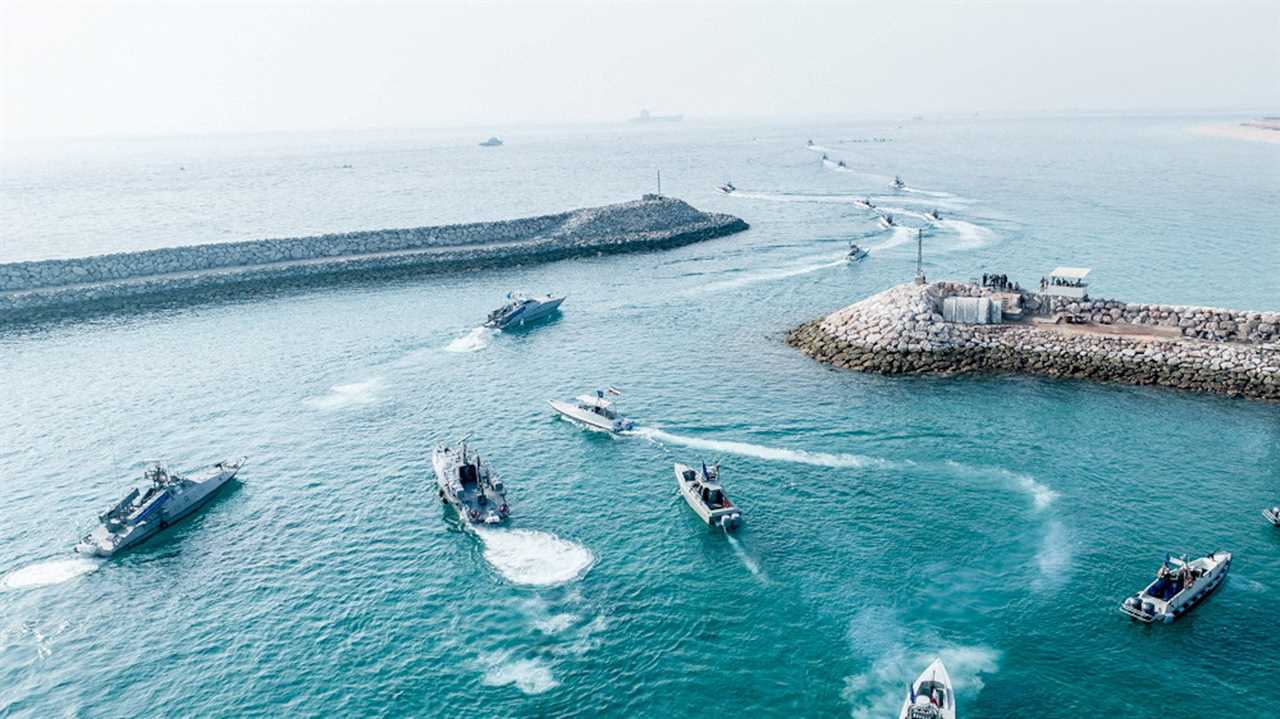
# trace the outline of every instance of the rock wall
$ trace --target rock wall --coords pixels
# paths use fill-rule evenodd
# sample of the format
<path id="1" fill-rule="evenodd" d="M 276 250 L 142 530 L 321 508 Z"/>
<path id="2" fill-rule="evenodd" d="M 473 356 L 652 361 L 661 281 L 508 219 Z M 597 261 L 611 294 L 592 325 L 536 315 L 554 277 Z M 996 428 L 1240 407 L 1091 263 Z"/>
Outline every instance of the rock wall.
<path id="1" fill-rule="evenodd" d="M 1249 312 L 1201 307 L 1126 303 L 1112 300 L 1072 300 L 1054 297 L 1048 308 L 1050 313 L 1063 312 L 1087 316 L 1092 322 L 1105 325 L 1116 324 L 1131 324 L 1136 326 L 1177 328 L 1183 336 L 1216 341 L 1267 342 L 1280 340 L 1280 312 Z"/>
<path id="2" fill-rule="evenodd" d="M 1001 325 L 969 325 L 946 323 L 939 312 L 942 298 L 950 295 L 977 296 L 981 290 L 971 284 L 943 282 L 926 285 L 902 284 L 790 331 L 787 342 L 818 360 L 841 368 L 890 374 L 1014 372 L 1144 385 L 1154 385 L 1280 401 L 1280 348 L 1269 347 L 1261 340 L 1227 341 L 1216 339 L 1219 329 L 1208 330 L 1209 323 L 1221 324 L 1218 315 L 1231 315 L 1258 324 L 1245 336 L 1272 337 L 1260 328 L 1276 317 L 1275 313 L 1247 313 L 1195 308 L 1178 308 L 1178 322 L 1191 320 L 1197 332 L 1214 332 L 1215 340 L 1099 334 L 1086 326 L 1039 326 L 1028 323 Z M 1135 318 L 1145 312 L 1159 323 L 1161 310 L 1149 305 L 1125 305 L 1120 318 L 1132 307 Z M 1098 312 L 1115 309 L 1101 305 Z"/>
<path id="3" fill-rule="evenodd" d="M 729 215 L 704 213 L 679 200 L 649 195 L 642 200 L 537 217 L 487 223 L 356 232 L 310 237 L 189 246 L 73 259 L 0 264 L 0 320 L 21 320 L 43 311 L 86 303 L 166 295 L 209 288 L 322 278 L 354 273 L 447 271 L 481 266 L 546 261 L 593 254 L 668 248 L 747 230 L 746 222 Z"/>

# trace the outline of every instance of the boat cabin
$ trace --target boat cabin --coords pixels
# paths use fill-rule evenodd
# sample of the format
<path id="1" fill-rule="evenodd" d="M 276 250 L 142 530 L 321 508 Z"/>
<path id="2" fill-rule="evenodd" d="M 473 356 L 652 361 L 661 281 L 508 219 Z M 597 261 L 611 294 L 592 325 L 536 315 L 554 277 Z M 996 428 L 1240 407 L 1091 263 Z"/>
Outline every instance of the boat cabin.
<path id="1" fill-rule="evenodd" d="M 613 407 L 613 403 L 603 397 L 587 395 L 579 395 L 575 400 L 579 408 L 586 410 L 592 413 L 610 420 L 615 420 L 619 416 Z"/>
<path id="2" fill-rule="evenodd" d="M 1071 267 L 1057 267 L 1045 278 L 1041 279 L 1041 294 L 1072 299 L 1087 299 L 1088 294 L 1086 278 L 1091 272 L 1091 268 Z"/>

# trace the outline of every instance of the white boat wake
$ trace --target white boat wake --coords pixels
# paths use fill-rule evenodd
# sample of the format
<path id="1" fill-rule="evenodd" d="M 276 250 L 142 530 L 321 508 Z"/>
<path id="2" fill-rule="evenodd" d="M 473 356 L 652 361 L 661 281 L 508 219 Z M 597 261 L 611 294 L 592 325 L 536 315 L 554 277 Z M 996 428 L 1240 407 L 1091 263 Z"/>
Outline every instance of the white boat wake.
<path id="1" fill-rule="evenodd" d="M 529 586 L 546 587 L 568 583 L 582 577 L 594 563 L 596 557 L 586 547 L 552 534 L 535 530 L 474 527 L 475 532 L 484 544 L 484 558 L 506 579 L 514 584 Z"/>
<path id="2" fill-rule="evenodd" d="M 1000 468 L 989 468 L 965 465 L 952 460 L 944 462 L 945 467 L 959 475 L 973 477 L 982 477 L 995 476 L 1001 479 L 1007 486 L 1028 495 L 1032 500 L 1034 510 L 1038 512 L 1046 508 L 1060 496 L 1058 492 L 1029 475 Z"/>
<path id="3" fill-rule="evenodd" d="M 11 590 L 25 589 L 59 584 L 95 571 L 101 566 L 102 561 L 85 557 L 69 557 L 58 559 L 51 559 L 37 562 L 10 572 L 0 579 L 0 588 Z"/>
<path id="4" fill-rule="evenodd" d="M 734 552 L 756 579 L 757 579 L 763 584 L 768 584 L 768 579 L 761 569 L 758 564 L 746 551 L 737 538 L 726 532 L 726 537 Z"/>
<path id="5" fill-rule="evenodd" d="M 810 264 L 778 269 L 743 273 L 737 277 L 716 282 L 711 282 L 689 288 L 683 294 L 698 294 L 735 289 L 757 283 L 773 281 L 799 276 L 837 267 L 846 264 L 843 252 L 838 255 L 822 255 L 823 261 Z"/>
<path id="6" fill-rule="evenodd" d="M 321 396 L 309 397 L 303 400 L 304 404 L 314 409 L 325 410 L 331 410 L 372 404 L 381 400 L 385 385 L 381 378 L 374 378 L 364 382 L 331 386 L 329 393 Z"/>
<path id="7" fill-rule="evenodd" d="M 914 229 L 900 226 L 896 226 L 892 228 L 889 239 L 864 248 L 869 252 L 880 251 L 907 244 L 915 239 L 916 233 Z"/>
<path id="8" fill-rule="evenodd" d="M 732 454 L 766 460 L 797 463 L 836 468 L 851 468 L 871 466 L 888 466 L 892 464 L 886 460 L 853 454 L 838 454 L 778 448 L 741 442 L 673 434 L 656 428 L 641 427 L 630 431 L 625 434 L 642 437 L 659 444 L 675 444 L 695 449 Z"/>
<path id="9" fill-rule="evenodd" d="M 849 624 L 850 647 L 864 658 L 865 670 L 860 673 L 846 676 L 842 696 L 851 706 L 851 716 L 857 719 L 879 719 L 896 716 L 905 696 L 910 681 L 935 658 L 942 658 L 961 701 L 978 693 L 984 686 L 981 675 L 998 671 L 1000 652 L 984 645 L 937 646 L 938 642 L 909 633 L 889 609 L 872 607 L 861 611 Z"/>
<path id="10" fill-rule="evenodd" d="M 1050 520 L 1046 524 L 1040 547 L 1035 558 L 1041 575 L 1033 582 L 1034 588 L 1043 590 L 1047 586 L 1057 587 L 1065 582 L 1072 559 L 1072 549 L 1068 533 L 1062 523 L 1056 520 Z"/>
<path id="11" fill-rule="evenodd" d="M 737 190 L 727 196 L 778 202 L 805 203 L 838 204 L 853 204 L 857 198 L 851 195 L 791 193 Z"/>
<path id="12" fill-rule="evenodd" d="M 500 331 L 482 326 L 474 328 L 467 334 L 452 341 L 445 347 L 445 351 L 459 353 L 474 352 L 484 349 L 491 344 Z"/>
<path id="13" fill-rule="evenodd" d="M 944 219 L 939 221 L 933 221 L 937 226 L 952 231 L 958 240 L 957 246 L 953 248 L 963 250 L 976 249 L 991 244 L 996 237 L 996 233 L 988 228 L 963 220 L 949 219 Z"/>
<path id="14" fill-rule="evenodd" d="M 559 685 L 550 667 L 538 659 L 515 659 L 511 650 L 483 653 L 478 659 L 478 664 L 483 674 L 481 681 L 485 686 L 496 687 L 513 685 L 526 695 L 534 695 L 541 694 L 554 688 Z"/>

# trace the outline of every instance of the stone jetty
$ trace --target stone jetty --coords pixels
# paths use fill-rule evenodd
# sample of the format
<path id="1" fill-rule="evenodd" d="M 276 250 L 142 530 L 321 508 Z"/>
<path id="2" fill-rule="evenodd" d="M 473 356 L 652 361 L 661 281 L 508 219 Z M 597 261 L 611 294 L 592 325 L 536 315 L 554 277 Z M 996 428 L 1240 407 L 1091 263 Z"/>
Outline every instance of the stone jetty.
<path id="1" fill-rule="evenodd" d="M 458 225 L 353 232 L 319 236 L 176 247 L 90 257 L 0 264 L 0 321 L 17 322 L 94 304 L 125 308 L 146 302 L 215 291 L 237 294 L 250 291 L 255 286 L 331 281 L 342 276 L 404 275 L 548 261 L 591 255 L 671 248 L 748 230 L 746 222 L 731 215 L 702 212 L 679 199 L 647 194 L 641 200 L 516 220 Z"/>
<path id="2" fill-rule="evenodd" d="M 1038 311 L 1040 318 L 1001 324 L 965 324 L 943 321 L 943 300 L 948 297 L 980 297 L 988 292 L 974 284 L 951 282 L 901 284 L 790 331 L 786 342 L 819 361 L 844 369 L 891 374 L 1020 373 L 1142 385 L 1153 385 L 1268 400 L 1280 400 L 1280 312 L 1246 312 L 1212 308 L 1124 303 L 1110 300 L 1052 300 L 1053 305 Z M 1069 315 L 1075 324 L 1055 324 L 1052 318 Z"/>

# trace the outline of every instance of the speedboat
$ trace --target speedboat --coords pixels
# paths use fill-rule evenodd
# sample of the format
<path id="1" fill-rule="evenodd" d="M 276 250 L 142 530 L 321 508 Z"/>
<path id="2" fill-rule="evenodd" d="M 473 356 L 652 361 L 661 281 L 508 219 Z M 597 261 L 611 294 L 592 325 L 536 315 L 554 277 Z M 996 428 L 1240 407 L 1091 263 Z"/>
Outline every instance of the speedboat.
<path id="1" fill-rule="evenodd" d="M 118 503 L 99 516 L 99 525 L 83 538 L 75 548 L 77 552 L 103 557 L 107 557 L 138 544 L 194 512 L 214 496 L 217 490 L 234 478 L 247 459 L 243 457 L 237 460 L 220 462 L 204 470 L 185 476 L 170 472 L 160 464 L 154 464 L 143 473 L 148 485 L 144 489 L 134 488 Z"/>
<path id="2" fill-rule="evenodd" d="M 678 489 L 681 495 L 697 515 L 711 527 L 730 531 L 741 522 L 741 512 L 724 493 L 719 481 L 719 465 L 714 465 L 710 468 L 703 462 L 700 472 L 684 464 L 675 463 L 674 470 Z"/>
<path id="3" fill-rule="evenodd" d="M 840 160 L 836 165 L 840 168 L 846 168 L 847 166 L 845 162 L 846 161 Z"/>
<path id="4" fill-rule="evenodd" d="M 462 439 L 456 449 L 442 444 L 433 449 L 432 462 L 436 479 L 438 495 L 442 502 L 452 505 L 461 519 L 470 524 L 499 524 L 509 516 L 509 508 L 505 498 L 505 488 L 503 483 L 489 466 L 482 463 L 478 454 L 468 454 L 467 436 Z"/>
<path id="5" fill-rule="evenodd" d="M 811 147 L 814 146 L 814 143 L 812 139 L 809 139 L 807 142 L 807 147 Z"/>
<path id="6" fill-rule="evenodd" d="M 846 260 L 851 263 L 859 261 L 868 256 L 868 252 L 855 243 L 850 242 L 848 252 L 846 256 Z"/>
<path id="7" fill-rule="evenodd" d="M 822 160 L 824 161 L 828 161 L 828 155 L 827 153 L 823 153 L 822 156 Z"/>
<path id="8" fill-rule="evenodd" d="M 1275 526 L 1280 527 L 1280 506 L 1276 506 L 1268 509 L 1264 509 L 1262 513 L 1265 518 Z"/>
<path id="9" fill-rule="evenodd" d="M 606 390 L 596 390 L 595 395 L 580 395 L 571 403 L 551 399 L 548 404 L 563 417 L 591 429 L 615 433 L 632 429 L 635 425 L 632 421 L 618 414 L 613 403 L 605 395 L 620 396 L 621 392 L 612 386 Z"/>
<path id="10" fill-rule="evenodd" d="M 899 190 L 904 189 L 906 186 L 899 176 L 895 176 L 895 177 L 892 183 L 892 188 Z"/>
<path id="11" fill-rule="evenodd" d="M 479 146 L 486 147 L 493 147 L 502 146 L 503 142 L 495 136 L 491 136 L 491 137 L 484 141 L 479 143 Z"/>
<path id="12" fill-rule="evenodd" d="M 1167 555 L 1156 575 L 1156 579 L 1142 591 L 1126 599 L 1120 607 L 1121 611 L 1134 619 L 1147 623 L 1158 622 L 1169 623 L 1180 617 L 1205 598 L 1223 581 L 1229 569 L 1232 557 L 1231 553 L 1218 551 L 1204 557 L 1188 561 L 1185 556 L 1174 558 Z"/>
<path id="13" fill-rule="evenodd" d="M 895 226 L 895 222 L 892 214 L 884 214 L 879 219 L 879 223 L 881 227 L 887 229 L 891 228 Z"/>
<path id="14" fill-rule="evenodd" d="M 726 194 L 731 194 L 737 190 L 736 186 L 731 182 L 726 182 L 717 188 L 723 193 Z"/>
<path id="15" fill-rule="evenodd" d="M 483 326 L 501 330 L 513 325 L 518 326 L 544 319 L 553 314 L 564 300 L 564 296 L 556 297 L 549 294 L 539 297 L 509 292 L 507 296 L 508 303 L 490 313 Z"/>
<path id="16" fill-rule="evenodd" d="M 955 696 L 951 681 L 941 659 L 936 659 L 910 686 L 908 694 L 902 705 L 898 719 L 955 719 L 956 713 Z"/>
<path id="17" fill-rule="evenodd" d="M 938 209 L 935 209 L 925 214 L 928 220 L 935 222 L 939 222 L 943 219 Z"/>
<path id="18" fill-rule="evenodd" d="M 854 202 L 857 205 L 863 207 L 867 209 L 875 209 L 875 206 L 868 197 L 861 199 L 855 199 Z"/>

